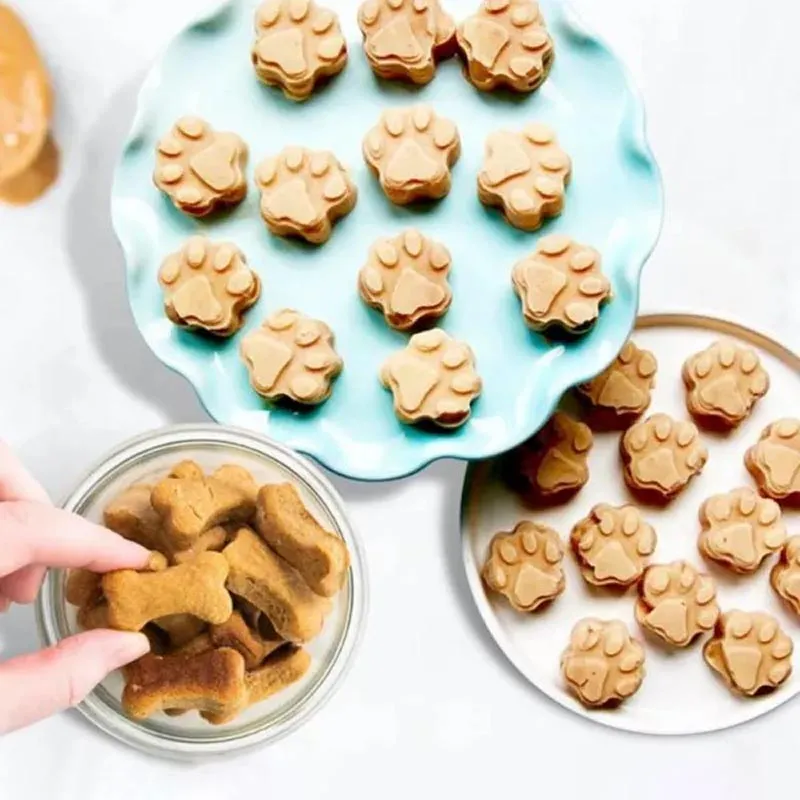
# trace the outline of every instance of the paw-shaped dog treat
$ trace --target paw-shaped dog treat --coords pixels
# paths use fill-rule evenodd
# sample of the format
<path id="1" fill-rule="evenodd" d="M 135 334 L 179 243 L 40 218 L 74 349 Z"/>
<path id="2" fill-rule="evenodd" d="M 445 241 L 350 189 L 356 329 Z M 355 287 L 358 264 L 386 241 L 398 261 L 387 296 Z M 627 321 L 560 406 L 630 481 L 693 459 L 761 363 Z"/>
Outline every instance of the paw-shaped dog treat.
<path id="1" fill-rule="evenodd" d="M 457 43 L 466 65 L 466 73 L 469 80 L 476 88 L 486 91 L 502 86 L 518 92 L 533 92 L 547 77 L 554 55 L 553 44 L 536 0 L 483 0 L 478 11 L 458 26 Z"/>
<path id="2" fill-rule="evenodd" d="M 635 424 L 623 434 L 620 445 L 625 481 L 631 490 L 652 500 L 665 502 L 676 496 L 689 482 L 693 477 L 701 472 L 708 458 L 708 451 L 700 439 L 697 427 L 689 421 L 677 421 L 666 414 L 657 413 Z"/>
<path id="3" fill-rule="evenodd" d="M 218 336 L 228 337 L 240 329 L 243 323 L 243 313 L 257 301 L 260 293 L 260 280 L 257 274 L 249 268 L 244 253 L 235 245 L 228 242 L 215 243 L 200 235 L 189 238 L 180 250 L 169 255 L 161 265 L 158 278 L 164 293 L 165 313 L 173 323 L 182 327 L 200 329 Z"/>
<path id="4" fill-rule="evenodd" d="M 251 384 L 258 394 L 270 401 L 286 400 L 306 405 L 317 405 L 331 395 L 333 380 L 342 372 L 343 362 L 335 350 L 333 332 L 324 322 L 304 316 L 295 310 L 285 309 L 276 312 L 266 319 L 260 328 L 248 334 L 241 343 L 241 356 L 249 371 Z"/>
<path id="5" fill-rule="evenodd" d="M 347 49 L 336 14 L 330 10 L 319 6 L 312 0 L 266 0 L 256 11 L 255 21 L 256 37 L 252 50 L 252 61 L 258 78 L 267 85 L 279 86 L 289 100 L 302 101 L 310 97 L 316 84 L 341 72 L 347 63 Z"/>
<path id="6" fill-rule="evenodd" d="M 639 509 L 631 505 L 616 507 L 604 503 L 593 506 L 588 516 L 576 523 L 571 532 L 570 542 L 584 578 L 588 583 L 596 586 L 629 587 L 639 580 L 657 544 L 657 537 L 651 525 L 644 520 Z"/>
<path id="7" fill-rule="evenodd" d="M 187 116 L 177 120 L 170 133 L 158 142 L 156 150 L 156 164 L 153 178 L 156 186 L 169 197 L 177 208 L 187 214 L 198 217 L 207 215 L 215 210 L 238 204 L 246 196 L 247 186 L 244 170 L 247 162 L 248 148 L 244 141 L 234 133 L 215 131 L 207 122 L 197 117 Z"/>
<path id="8" fill-rule="evenodd" d="M 592 380 L 577 386 L 576 391 L 586 402 L 589 407 L 591 425 L 604 429 L 625 428 L 643 413 L 650 405 L 657 367 L 657 361 L 652 352 L 641 349 L 632 341 L 628 340 L 610 366 Z"/>
<path id="9" fill-rule="evenodd" d="M 287 147 L 278 156 L 267 158 L 256 169 L 256 183 L 261 192 L 261 214 L 270 232 L 280 236 L 296 236 L 314 244 L 322 244 L 331 236 L 333 222 L 353 211 L 357 200 L 357 190 L 348 173 L 332 153 L 325 151 L 313 151 L 299 147 Z"/>
<path id="10" fill-rule="evenodd" d="M 489 554 L 482 571 L 482 578 L 489 589 L 505 596 L 512 607 L 521 612 L 531 612 L 557 597 L 565 590 L 565 580 L 562 568 L 563 546 L 557 533 L 547 526 L 527 521 L 517 523 L 513 531 L 496 533 L 491 542 Z"/>
<path id="11" fill-rule="evenodd" d="M 587 483 L 589 477 L 588 456 L 593 444 L 593 436 L 588 426 L 575 420 L 564 412 L 557 411 L 533 437 L 510 452 L 508 458 L 509 480 L 530 503 L 537 504 L 565 499 L 571 496 Z"/>
<path id="12" fill-rule="evenodd" d="M 706 557 L 739 573 L 748 574 L 756 571 L 765 558 L 776 552 L 784 545 L 787 535 L 778 504 L 772 500 L 763 498 L 751 488 L 739 488 L 725 494 L 714 495 L 703 502 L 699 512 L 701 531 L 698 541 L 699 550 Z"/>
<path id="13" fill-rule="evenodd" d="M 771 692 L 787 680 L 792 670 L 791 657 L 793 650 L 792 640 L 783 631 L 774 617 L 765 613 L 734 610 L 722 615 L 717 622 L 714 635 L 705 645 L 703 651 L 704 657 L 709 666 L 721 676 L 732 692 L 739 695 L 754 696 Z"/>
<path id="14" fill-rule="evenodd" d="M 567 686 L 585 706 L 592 708 L 616 706 L 634 694 L 639 688 L 645 675 L 645 652 L 639 641 L 632 637 L 624 623 L 618 620 L 604 620 L 588 618 L 579 621 L 572 630 L 569 644 L 561 658 L 561 671 Z"/>
<path id="15" fill-rule="evenodd" d="M 757 443 L 748 449 L 745 455 L 744 463 L 757 485 L 761 493 L 775 500 L 793 504 L 800 500 L 800 420 L 793 418 L 783 418 L 772 423 L 763 430 Z"/>
<path id="16" fill-rule="evenodd" d="M 699 572 L 686 561 L 676 561 L 647 567 L 638 586 L 639 596 L 635 609 L 636 618 L 641 626 L 668 644 L 678 647 L 686 647 L 698 636 L 712 629 L 717 621 L 720 613 L 716 598 L 716 586 L 712 577 Z"/>
<path id="17" fill-rule="evenodd" d="M 788 539 L 781 551 L 780 558 L 771 571 L 770 580 L 772 587 L 785 603 L 795 614 L 800 615 L 800 536 L 796 535 Z"/>
<path id="18" fill-rule="evenodd" d="M 688 358 L 683 366 L 682 374 L 687 390 L 686 402 L 688 411 L 701 423 L 711 427 L 732 428 L 741 423 L 750 413 L 757 400 L 766 394 L 769 387 L 769 378 L 762 366 L 758 354 L 752 349 L 741 346 L 731 341 L 717 341 L 702 351 Z"/>
<path id="19" fill-rule="evenodd" d="M 409 330 L 440 318 L 448 309 L 452 300 L 452 294 L 448 281 L 451 259 L 450 253 L 444 246 L 423 236 L 416 230 L 410 229 L 391 239 L 379 239 L 371 247 L 367 264 L 360 270 L 358 283 L 361 296 L 367 304 L 381 311 L 390 327 L 400 330 Z"/>
<path id="20" fill-rule="evenodd" d="M 500 208 L 509 224 L 522 230 L 531 231 L 538 229 L 545 219 L 555 217 L 563 211 L 566 186 L 571 176 L 571 159 L 558 145 L 554 131 L 546 125 L 536 123 L 527 125 L 521 132 L 499 131 L 492 133 L 486 141 L 483 165 L 478 176 L 478 193 L 480 201 L 487 206 Z"/>
<path id="21" fill-rule="evenodd" d="M 386 196 L 395 204 L 404 205 L 418 200 L 443 198 L 451 189 L 450 169 L 460 156 L 460 139 L 457 128 L 451 120 L 437 116 L 430 106 L 418 105 L 405 108 L 394 108 L 384 112 L 379 122 L 366 136 L 363 145 L 363 153 L 366 163 L 377 177 Z"/>
<path id="22" fill-rule="evenodd" d="M 481 392 L 482 382 L 475 370 L 474 354 L 468 344 L 451 339 L 441 328 L 412 335 L 407 346 L 389 357 L 382 366 L 380 373 L 381 384 L 393 392 L 395 412 L 401 422 L 412 424 L 425 421 L 444 428 L 455 428 L 466 422 L 471 412 L 471 404 Z"/>
<path id="23" fill-rule="evenodd" d="M 534 253 L 515 264 L 512 273 L 512 283 L 520 299 L 524 319 L 531 329 L 542 332 L 554 327 L 568 334 L 576 335 L 586 332 L 598 318 L 601 305 L 611 296 L 610 283 L 601 270 L 600 254 L 592 248 L 578 243 L 564 235 L 553 234 L 540 238 Z"/>
<path id="24" fill-rule="evenodd" d="M 456 30 L 454 20 L 441 9 L 440 0 L 365 0 L 359 9 L 358 22 L 364 38 L 364 49 L 368 62 L 376 75 L 385 79 L 402 79 L 418 84 L 426 84 L 433 79 L 437 62 L 452 55 L 455 50 L 455 38 Z"/>

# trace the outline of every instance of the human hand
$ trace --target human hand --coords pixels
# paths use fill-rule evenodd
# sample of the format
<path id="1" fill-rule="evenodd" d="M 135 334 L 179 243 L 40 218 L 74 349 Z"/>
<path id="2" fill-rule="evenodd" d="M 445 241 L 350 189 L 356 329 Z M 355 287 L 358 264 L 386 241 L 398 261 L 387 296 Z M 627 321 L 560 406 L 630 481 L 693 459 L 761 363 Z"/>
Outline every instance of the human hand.
<path id="1" fill-rule="evenodd" d="M 102 572 L 123 568 L 141 569 L 145 567 L 150 555 L 148 550 L 82 518 L 53 507 L 44 489 L 27 472 L 7 447 L 0 441 L 0 612 L 6 611 L 12 603 L 32 603 L 37 595 L 47 567 L 82 568 Z M 54 647 L 0 663 L 0 734 L 29 724 L 80 702 L 110 672 L 138 658 L 149 650 L 149 642 L 143 634 L 104 630 L 93 630 L 67 638 Z"/>

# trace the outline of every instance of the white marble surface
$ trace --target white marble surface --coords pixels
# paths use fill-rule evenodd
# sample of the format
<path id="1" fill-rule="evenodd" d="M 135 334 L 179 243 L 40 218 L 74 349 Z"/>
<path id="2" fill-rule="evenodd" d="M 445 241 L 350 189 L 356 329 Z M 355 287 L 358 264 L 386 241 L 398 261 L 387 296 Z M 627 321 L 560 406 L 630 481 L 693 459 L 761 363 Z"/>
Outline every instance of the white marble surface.
<path id="1" fill-rule="evenodd" d="M 71 712 L 0 740 L 0 796 L 9 800 L 192 797 L 401 798 L 445 792 L 455 797 L 499 797 L 518 794 L 666 798 L 683 795 L 740 798 L 779 791 L 797 751 L 797 702 L 743 728 L 712 736 L 664 740 L 613 733 L 569 714 L 531 689 L 501 658 L 472 607 L 460 566 L 457 525 L 462 466 L 447 462 L 401 483 L 366 486 L 336 480 L 366 538 L 372 582 L 372 609 L 363 647 L 346 684 L 316 719 L 287 741 L 233 760 L 187 767 L 139 755 L 95 733 Z M 206 0 L 11 0 L 24 11 L 54 71 L 59 101 L 57 127 L 66 165 L 58 188 L 31 209 L 0 208 L 0 431 L 56 496 L 66 491 L 84 469 L 121 438 L 161 424 L 205 417 L 187 384 L 156 362 L 132 325 L 123 288 L 123 271 L 110 228 L 107 201 L 111 172 L 143 72 L 165 42 Z M 664 3 L 617 0 L 576 0 L 575 4 L 626 60 L 646 97 L 652 143 L 665 177 L 667 213 L 662 239 L 644 275 L 642 308 L 707 310 L 746 320 L 800 349 L 800 329 L 792 301 L 800 296 L 800 195 L 794 189 L 800 179 L 800 107 L 797 102 L 796 30 L 800 15 L 794 4 L 760 4 L 752 0 L 674 0 Z M 0 619 L 0 658 L 35 647 L 31 610 L 17 609 Z M 354 33 L 354 1 L 332 0 Z M 449 0 L 454 9 L 470 0 Z"/>

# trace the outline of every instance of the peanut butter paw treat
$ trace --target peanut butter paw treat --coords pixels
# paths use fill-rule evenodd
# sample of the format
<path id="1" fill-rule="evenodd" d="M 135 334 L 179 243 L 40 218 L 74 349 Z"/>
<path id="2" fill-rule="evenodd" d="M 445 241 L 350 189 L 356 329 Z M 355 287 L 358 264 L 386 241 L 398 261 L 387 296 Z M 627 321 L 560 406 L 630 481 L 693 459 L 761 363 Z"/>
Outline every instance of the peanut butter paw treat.
<path id="1" fill-rule="evenodd" d="M 600 254 L 593 248 L 581 245 L 565 235 L 551 234 L 540 239 L 534 252 L 515 264 L 512 273 L 512 284 L 521 301 L 522 314 L 528 326 L 534 331 L 545 332 L 554 328 L 567 335 L 578 335 L 587 332 L 598 318 L 601 305 L 611 297 L 611 283 L 602 272 Z"/>
<path id="2" fill-rule="evenodd" d="M 378 77 L 389 79 L 402 79 L 418 84 L 426 84 L 433 79 L 437 62 L 455 53 L 456 28 L 453 19 L 441 9 L 440 0 L 367 0 L 359 7 L 358 22 L 364 38 L 364 50 L 371 68 Z"/>
<path id="3" fill-rule="evenodd" d="M 172 322 L 182 327 L 198 329 L 223 337 L 233 335 L 243 325 L 243 313 L 257 301 L 260 293 L 260 280 L 257 274 L 248 267 L 245 255 L 232 242 L 215 243 L 202 236 L 194 236 L 189 239 L 180 250 L 169 255 L 161 265 L 158 278 L 164 294 L 165 313 Z"/>
<path id="4" fill-rule="evenodd" d="M 226 132 L 217 132 L 205 121 L 197 117 L 186 116 L 177 121 L 169 134 L 159 141 L 156 151 L 156 164 L 153 178 L 156 186 L 169 197 L 180 211 L 195 217 L 205 216 L 216 210 L 235 205 L 243 200 L 248 189 L 244 172 L 248 155 L 247 145 L 237 134 Z"/>
<path id="5" fill-rule="evenodd" d="M 589 416 L 591 424 L 600 429 L 626 428 L 642 414 L 650 405 L 657 367 L 656 357 L 649 351 L 641 349 L 629 339 L 609 367 L 593 379 L 576 387 L 576 391 L 589 408 Z"/>
<path id="6" fill-rule="evenodd" d="M 692 643 L 697 637 L 713 628 L 720 614 L 716 598 L 716 584 L 709 575 L 699 572 L 686 561 L 675 561 L 667 564 L 652 565 L 646 568 L 638 586 L 639 596 L 635 609 L 637 621 L 647 631 L 672 646 L 684 647 Z"/>
<path id="7" fill-rule="evenodd" d="M 701 531 L 698 542 L 699 551 L 706 557 L 738 573 L 747 574 L 755 572 L 766 558 L 781 549 L 786 541 L 787 533 L 781 517 L 780 508 L 776 502 L 761 497 L 752 488 L 739 488 L 727 493 L 712 496 L 703 503 L 699 512 Z"/>
<path id="8" fill-rule="evenodd" d="M 255 172 L 256 183 L 261 193 L 261 214 L 269 230 L 275 235 L 299 237 L 313 244 L 322 244 L 330 238 L 333 222 L 352 212 L 357 200 L 357 190 L 347 171 L 330 151 L 314 151 L 299 147 L 286 147 L 277 156 L 268 158 L 260 163 Z"/>
<path id="9" fill-rule="evenodd" d="M 385 194 L 395 204 L 404 205 L 420 200 L 435 200 L 447 195 L 451 187 L 451 168 L 460 156 L 460 138 L 457 128 L 451 120 L 438 116 L 429 105 L 417 105 L 404 108 L 393 108 L 383 113 L 378 124 L 368 132 L 363 144 L 363 153 L 366 163 L 378 179 Z"/>
<path id="10" fill-rule="evenodd" d="M 620 449 L 624 467 L 624 477 L 627 485 L 635 493 L 653 502 L 667 502 L 681 492 L 693 477 L 701 472 L 708 458 L 708 451 L 700 439 L 697 427 L 692 422 L 675 420 L 666 414 L 657 413 L 635 424 L 624 433 L 620 442 Z"/>
<path id="11" fill-rule="evenodd" d="M 333 333 L 325 323 L 302 315 L 292 309 L 283 309 L 269 316 L 260 327 L 246 336 L 241 343 L 241 356 L 249 372 L 251 385 L 258 394 L 270 401 L 286 400 L 304 405 L 316 405 L 326 400 L 331 394 L 334 380 L 343 370 L 343 362 L 335 350 Z"/>
<path id="12" fill-rule="evenodd" d="M 517 524 L 513 531 L 496 533 L 491 542 L 488 556 L 481 573 L 484 582 L 489 589 L 504 596 L 513 608 L 522 612 L 532 612 L 553 600 L 565 590 L 565 579 L 562 566 L 564 550 L 559 536 L 553 529 L 538 523 L 524 521 Z"/>
<path id="13" fill-rule="evenodd" d="M 465 423 L 470 416 L 472 403 L 481 393 L 482 382 L 475 370 L 474 354 L 467 344 L 452 339 L 440 328 L 412 335 L 406 348 L 395 353 L 384 362 L 380 372 L 380 379 L 383 386 L 392 392 L 394 399 L 394 410 L 401 422 L 408 424 L 427 422 L 443 428 L 455 428 Z"/>
<path id="14" fill-rule="evenodd" d="M 789 538 L 782 549 L 779 560 L 771 570 L 770 581 L 774 590 L 785 603 L 795 614 L 800 615 L 800 536 L 795 535 Z"/>
<path id="15" fill-rule="evenodd" d="M 263 485 L 260 489 L 257 502 L 256 529 L 259 534 L 270 547 L 296 569 L 314 592 L 327 597 L 333 596 L 342 588 L 349 566 L 349 555 L 344 540 L 323 528 L 307 509 L 295 487 L 288 483 Z"/>
<path id="16" fill-rule="evenodd" d="M 242 616 L 238 611 L 234 611 L 230 618 L 224 623 L 217 625 L 212 625 L 209 630 L 209 641 L 213 647 L 227 647 L 237 650 L 245 660 L 245 665 L 248 670 L 256 668 L 273 652 L 287 643 L 273 631 L 272 638 L 263 638 L 260 631 L 249 627 Z"/>
<path id="17" fill-rule="evenodd" d="M 534 123 L 526 126 L 521 132 L 499 131 L 492 133 L 486 141 L 483 165 L 478 176 L 478 193 L 480 201 L 487 206 L 500 208 L 509 224 L 522 230 L 531 231 L 538 229 L 544 220 L 558 215 L 563 211 L 566 187 L 571 177 L 571 160 L 558 144 L 554 131 L 544 124 Z"/>
<path id="18" fill-rule="evenodd" d="M 561 658 L 561 672 L 568 687 L 584 705 L 591 708 L 614 707 L 633 695 L 639 688 L 645 676 L 645 652 L 639 641 L 632 637 L 624 623 L 618 620 L 604 620 L 588 618 L 579 621 L 572 630 L 569 644 Z"/>
<path id="19" fill-rule="evenodd" d="M 769 387 L 769 378 L 753 348 L 743 347 L 731 341 L 716 341 L 704 350 L 689 357 L 683 365 L 682 374 L 687 390 L 686 404 L 689 411 L 700 423 L 710 427 L 728 429 L 736 427 L 749 415 L 758 399 L 765 395 Z"/>
<path id="20" fill-rule="evenodd" d="M 571 532 L 570 542 L 584 578 L 590 585 L 628 588 L 640 579 L 657 543 L 656 533 L 650 524 L 644 520 L 639 509 L 631 505 L 616 507 L 602 503 L 594 506 L 588 516 L 576 523 Z"/>
<path id="21" fill-rule="evenodd" d="M 457 31 L 457 45 L 465 63 L 467 79 L 478 89 L 488 91 L 502 86 L 517 92 L 531 92 L 538 88 L 547 76 L 554 56 L 553 43 L 548 33 L 537 2 L 533 0 L 483 0 L 477 12 L 460 24 Z"/>
<path id="22" fill-rule="evenodd" d="M 793 418 L 783 418 L 772 423 L 763 430 L 757 443 L 746 451 L 744 462 L 762 494 L 780 502 L 793 505 L 800 501 L 800 420 Z"/>
<path id="23" fill-rule="evenodd" d="M 409 330 L 435 320 L 446 314 L 452 300 L 452 292 L 448 282 L 451 260 L 450 254 L 444 246 L 423 236 L 416 230 L 410 228 L 392 239 L 379 239 L 371 247 L 367 263 L 360 271 L 358 281 L 360 295 L 368 305 L 381 311 L 390 327 L 400 330 Z"/>
<path id="24" fill-rule="evenodd" d="M 108 504 L 103 513 L 103 525 L 127 539 L 134 541 L 151 550 L 157 550 L 163 548 L 162 525 L 160 517 L 153 508 L 150 501 L 151 489 L 150 484 L 135 484 L 128 487 Z"/>
<path id="25" fill-rule="evenodd" d="M 791 656 L 794 648 L 791 638 L 783 632 L 775 618 L 765 613 L 734 610 L 723 614 L 716 624 L 714 635 L 704 646 L 703 655 L 709 666 L 720 675 L 733 693 L 752 697 L 771 692 L 787 680 L 792 671 Z"/>

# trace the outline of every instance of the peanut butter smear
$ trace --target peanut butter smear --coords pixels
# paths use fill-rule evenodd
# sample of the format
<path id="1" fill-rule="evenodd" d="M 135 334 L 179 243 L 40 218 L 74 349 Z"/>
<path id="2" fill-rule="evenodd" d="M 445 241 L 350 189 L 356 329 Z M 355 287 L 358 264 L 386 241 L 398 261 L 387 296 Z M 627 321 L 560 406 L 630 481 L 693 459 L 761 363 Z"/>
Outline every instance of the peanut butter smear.
<path id="1" fill-rule="evenodd" d="M 50 135 L 53 106 L 52 91 L 48 74 L 34 43 L 22 22 L 9 7 L 0 4 L 0 200 L 15 204 L 23 204 L 35 201 L 55 180 L 58 173 L 58 150 Z"/>

